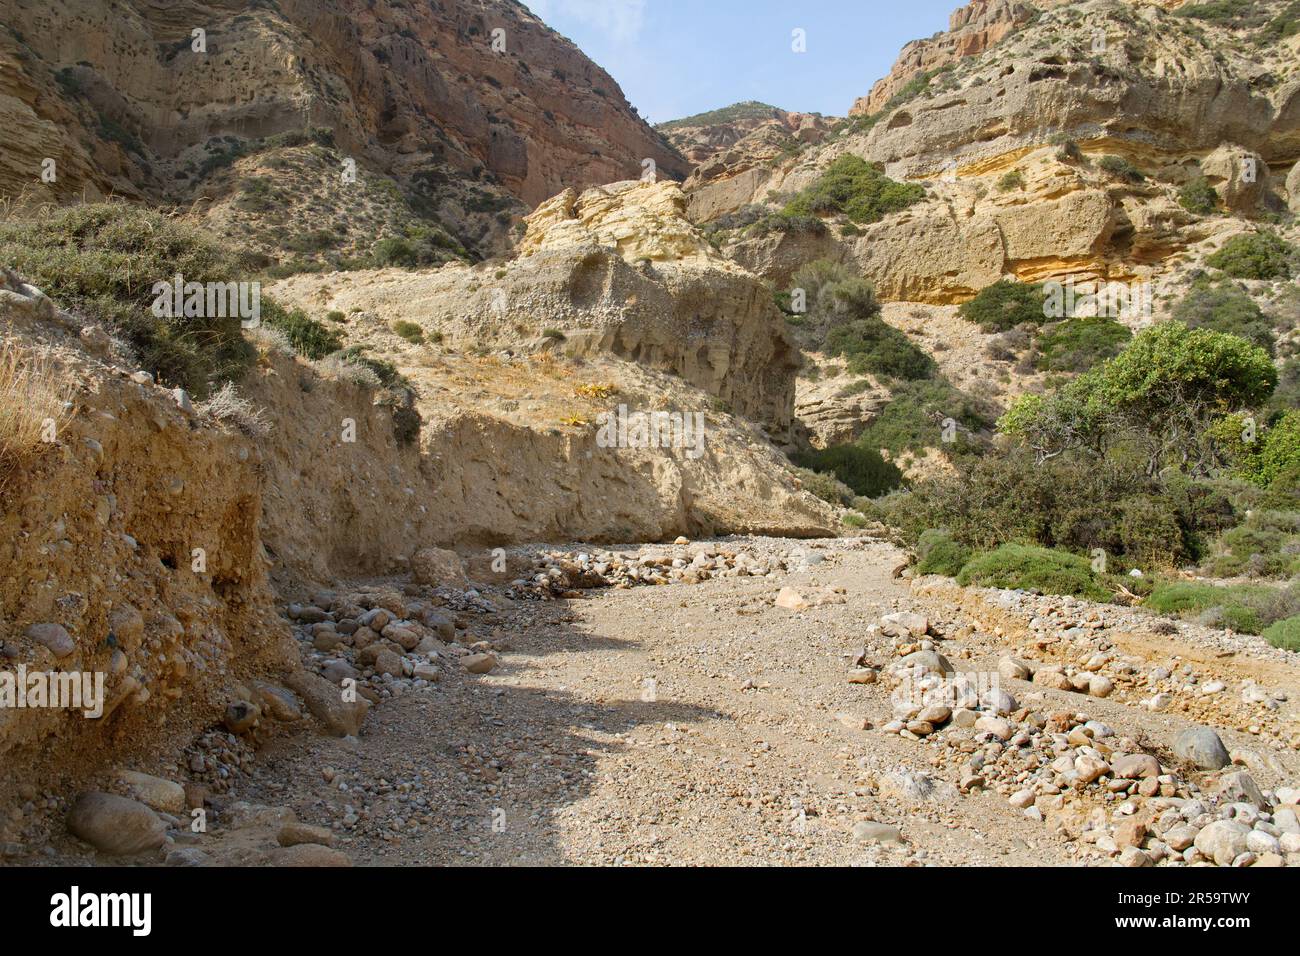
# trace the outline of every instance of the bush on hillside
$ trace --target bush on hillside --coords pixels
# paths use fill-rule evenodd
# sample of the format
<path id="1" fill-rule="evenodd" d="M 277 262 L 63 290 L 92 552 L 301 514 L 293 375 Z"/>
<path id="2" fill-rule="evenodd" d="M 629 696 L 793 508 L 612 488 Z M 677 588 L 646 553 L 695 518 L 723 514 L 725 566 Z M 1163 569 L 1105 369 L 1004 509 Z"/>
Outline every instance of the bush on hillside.
<path id="1" fill-rule="evenodd" d="M 339 334 L 318 321 L 310 317 L 301 309 L 286 310 L 274 304 L 263 302 L 262 324 L 285 333 L 295 351 L 309 360 L 319 360 L 342 348 L 343 342 Z"/>
<path id="2" fill-rule="evenodd" d="M 1098 162 L 1098 166 L 1108 174 L 1132 183 L 1139 183 L 1145 181 L 1146 176 L 1129 161 L 1121 157 L 1113 155 L 1105 155 Z"/>
<path id="3" fill-rule="evenodd" d="M 1183 208 L 1196 215 L 1209 216 L 1219 211 L 1219 196 L 1205 176 L 1199 176 L 1184 184 L 1179 191 L 1179 201 Z"/>
<path id="4" fill-rule="evenodd" d="M 834 474 L 815 471 L 809 468 L 796 467 L 794 471 L 803 489 L 823 500 L 834 505 L 847 506 L 853 503 L 855 496 L 850 488 L 838 479 Z"/>
<path id="5" fill-rule="evenodd" d="M 1188 616 L 1195 614 L 1202 623 L 1214 627 L 1227 627 L 1243 633 L 1258 634 L 1267 626 L 1295 611 L 1290 605 L 1286 591 L 1266 586 L 1242 585 L 1224 586 L 1195 582 L 1179 581 L 1157 585 L 1144 603 L 1146 607 L 1161 614 Z"/>
<path id="6" fill-rule="evenodd" d="M 857 444 L 867 448 L 888 450 L 895 458 L 906 452 L 919 453 L 928 448 L 939 448 L 951 457 L 982 449 L 985 443 L 984 434 L 993 427 L 993 409 L 987 404 L 956 388 L 941 377 L 900 382 L 892 388 L 891 399 L 859 438 Z M 942 440 L 946 431 L 952 435 L 952 442 Z M 950 430 L 944 426 L 949 420 L 953 424 Z"/>
<path id="7" fill-rule="evenodd" d="M 1173 318 L 1194 329 L 1201 328 L 1238 336 L 1259 346 L 1272 356 L 1275 349 L 1275 338 L 1271 322 L 1247 292 L 1233 281 L 1213 283 L 1202 280 L 1194 283 L 1182 300 L 1177 304 L 1173 312 Z"/>
<path id="8" fill-rule="evenodd" d="M 1273 646 L 1287 650 L 1300 652 L 1300 614 L 1274 622 L 1262 631 L 1262 636 Z"/>
<path id="9" fill-rule="evenodd" d="M 827 333 L 825 347 L 828 355 L 847 358 L 847 370 L 855 374 L 875 374 L 906 381 L 926 378 L 934 373 L 935 362 L 903 333 L 876 317 L 867 319 L 858 319 L 833 328 Z"/>
<path id="10" fill-rule="evenodd" d="M 1227 411 L 1258 407 L 1272 393 L 1278 374 L 1266 351 L 1236 336 L 1203 329 L 1189 329 L 1179 322 L 1167 322 L 1141 331 L 1122 352 L 1047 395 L 1022 395 L 999 421 L 1000 429 L 1033 449 L 1041 462 L 1071 450 L 1084 450 L 1099 458 L 1122 443 L 1135 443 L 1146 449 L 1148 473 L 1154 474 L 1167 464 L 1194 473 L 1207 473 L 1214 465 L 1213 448 L 1206 438 L 1207 428 Z"/>
<path id="11" fill-rule="evenodd" d="M 1113 597 L 1087 559 L 1065 552 L 1017 544 L 1005 544 L 993 551 L 978 555 L 966 563 L 957 576 L 958 584 L 1037 591 L 1045 594 L 1068 595 L 1106 603 Z"/>
<path id="12" fill-rule="evenodd" d="M 902 210 L 925 198 L 924 188 L 916 184 L 897 182 L 886 177 L 881 168 L 850 153 L 839 157 L 809 186 L 796 195 L 782 210 L 782 215 L 789 217 L 825 216 L 842 213 L 858 224 L 875 223 L 890 213 Z"/>
<path id="13" fill-rule="evenodd" d="M 1109 318 L 1088 317 L 1071 319 L 1046 328 L 1035 343 L 1034 365 L 1041 371 L 1056 372 L 1084 372 L 1103 360 L 1115 357 L 1132 338 L 1132 334 L 1127 327 Z"/>
<path id="14" fill-rule="evenodd" d="M 946 530 L 932 529 L 922 533 L 914 547 L 918 561 L 916 569 L 918 574 L 939 574 L 954 578 L 971 557 L 970 549 L 952 538 Z"/>
<path id="15" fill-rule="evenodd" d="M 1287 578 L 1300 573 L 1300 511 L 1253 510 L 1243 523 L 1224 532 L 1214 544 L 1215 554 L 1207 564 L 1207 569 L 1216 576 L 1231 577 L 1247 574 L 1252 576 L 1271 578 Z"/>
<path id="16" fill-rule="evenodd" d="M 1012 449 L 959 460 L 959 473 L 916 483 L 909 491 L 896 493 L 881 501 L 885 521 L 897 528 L 905 540 L 914 541 L 927 529 L 943 526 L 956 541 L 979 551 L 1010 541 L 1031 542 L 1043 546 L 1090 554 L 1099 548 L 1113 559 L 1149 567 L 1165 567 L 1201 558 L 1208 538 L 1233 522 L 1232 503 L 1207 483 L 1163 482 L 1147 476 L 1136 458 L 1120 456 L 1100 467 L 1072 456 L 1037 464 L 1024 450 Z"/>
<path id="17" fill-rule="evenodd" d="M 1029 285 L 1007 280 L 1001 280 L 980 291 L 973 299 L 960 306 L 959 313 L 963 318 L 978 325 L 984 332 L 1003 332 L 1023 324 L 1041 325 L 1045 320 L 1043 287 L 1037 285 Z"/>
<path id="18" fill-rule="evenodd" d="M 412 344 L 423 344 L 425 338 L 423 328 L 417 323 L 406 320 L 397 320 L 392 323 L 391 328 L 395 334 Z"/>
<path id="19" fill-rule="evenodd" d="M 1297 270 L 1300 250 L 1274 232 L 1265 231 L 1256 233 L 1236 236 L 1229 240 L 1221 249 L 1206 260 L 1207 265 L 1220 270 L 1230 277 L 1240 279 L 1269 280 L 1290 278 Z"/>
<path id="20" fill-rule="evenodd" d="M 37 219 L 12 217 L 0 222 L 0 259 L 66 309 L 76 310 L 100 320 L 121 335 L 134 350 L 141 366 L 167 385 L 182 387 L 201 400 L 223 382 L 240 378 L 255 359 L 255 351 L 243 337 L 239 317 L 216 318 L 194 317 L 158 318 L 153 313 L 155 282 L 170 282 L 177 273 L 187 282 L 233 282 L 246 278 L 248 262 L 197 229 L 140 206 L 115 202 L 79 205 L 58 209 Z M 262 298 L 262 314 L 268 313 L 268 299 Z"/>

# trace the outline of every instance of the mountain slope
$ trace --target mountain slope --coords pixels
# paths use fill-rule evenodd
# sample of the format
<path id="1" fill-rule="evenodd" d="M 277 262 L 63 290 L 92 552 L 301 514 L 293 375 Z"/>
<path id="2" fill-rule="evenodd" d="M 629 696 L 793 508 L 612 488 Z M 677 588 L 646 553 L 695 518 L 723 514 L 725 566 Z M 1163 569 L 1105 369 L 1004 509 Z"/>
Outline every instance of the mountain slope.
<path id="1" fill-rule="evenodd" d="M 329 129 L 342 156 L 435 195 L 444 184 L 467 180 L 499 195 L 502 209 L 513 198 L 531 206 L 561 190 L 639 176 L 643 159 L 652 157 L 663 175 L 681 178 L 687 166 L 634 112 L 613 80 L 575 47 L 512 0 L 405 3 L 383 0 L 219 0 L 215 2 L 127 0 L 108 5 L 86 0 L 3 0 L 0 14 L 0 110 L 9 138 L 0 167 L 0 194 L 32 193 L 61 200 L 109 193 L 181 204 L 203 196 L 205 175 L 249 141 L 312 128 Z M 42 159 L 56 160 L 57 180 L 41 183 Z"/>

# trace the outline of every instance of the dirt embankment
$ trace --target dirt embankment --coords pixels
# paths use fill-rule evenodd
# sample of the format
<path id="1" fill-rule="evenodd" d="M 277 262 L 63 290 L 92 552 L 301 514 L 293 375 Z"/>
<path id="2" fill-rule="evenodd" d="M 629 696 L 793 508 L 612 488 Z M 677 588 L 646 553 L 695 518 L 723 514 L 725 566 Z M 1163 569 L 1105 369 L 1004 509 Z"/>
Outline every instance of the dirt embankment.
<path id="1" fill-rule="evenodd" d="M 722 412 L 709 412 L 709 431 L 697 457 L 687 448 L 604 448 L 586 404 L 579 409 L 588 419 L 562 426 L 561 413 L 577 402 L 569 369 L 545 376 L 528 363 L 500 375 L 464 357 L 410 372 L 422 395 L 423 431 L 413 443 L 402 443 L 381 393 L 269 348 L 240 387 L 250 406 L 234 416 L 162 387 L 132 365 L 125 349 L 98 327 L 59 310 L 39 293 L 9 290 L 1 305 L 6 344 L 24 363 L 42 358 L 70 400 L 51 442 L 41 442 L 10 483 L 0 510 L 0 594 L 3 670 L 80 671 L 105 674 L 106 716 L 94 721 L 67 709 L 6 710 L 0 717 L 0 755 L 16 771 L 0 784 L 0 801 L 19 783 L 53 793 L 70 789 L 99 769 L 162 751 L 178 753 L 200 729 L 220 723 L 239 683 L 263 676 L 293 685 L 299 665 L 276 599 L 346 577 L 406 571 L 415 552 L 434 544 L 469 549 L 535 540 L 635 540 L 744 529 L 821 534 L 835 521 L 832 510 L 799 488 L 777 452 L 746 424 Z M 613 381 L 635 410 L 667 397 L 676 407 L 703 408 L 708 397 L 674 378 L 609 359 L 586 368 L 588 375 Z M 522 413 L 517 398 L 474 394 L 455 401 L 469 374 L 514 384 L 552 403 L 536 415 Z M 268 428 L 249 427 L 248 413 L 260 408 Z"/>

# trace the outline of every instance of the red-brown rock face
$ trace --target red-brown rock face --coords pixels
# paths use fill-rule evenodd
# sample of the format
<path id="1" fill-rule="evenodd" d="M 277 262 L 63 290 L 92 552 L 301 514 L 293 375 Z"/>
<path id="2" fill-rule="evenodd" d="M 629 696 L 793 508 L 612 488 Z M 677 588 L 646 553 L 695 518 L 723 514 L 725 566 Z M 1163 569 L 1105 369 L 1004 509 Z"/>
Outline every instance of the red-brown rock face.
<path id="1" fill-rule="evenodd" d="M 478 179 L 532 205 L 569 186 L 581 187 L 638 176 L 644 159 L 653 158 L 661 174 L 683 178 L 688 166 L 636 115 L 611 77 L 513 0 L 280 0 L 275 5 L 248 0 L 122 0 L 112 5 L 93 0 L 4 0 L 3 22 L 14 31 L 0 33 L 0 111 L 15 160 L 0 163 L 0 193 L 13 194 L 40 183 L 39 158 L 54 156 L 61 174 L 51 190 L 58 198 L 110 192 L 187 200 L 199 147 L 217 137 L 255 138 L 310 126 L 333 128 L 339 148 L 376 168 L 403 178 L 432 170 Z M 203 30 L 204 51 L 195 50 L 194 30 Z"/>
<path id="2" fill-rule="evenodd" d="M 951 14 L 949 32 L 908 43 L 888 75 L 876 82 L 868 96 L 856 99 L 849 115 L 870 115 L 876 113 L 911 80 L 922 72 L 943 67 L 966 57 L 978 55 L 999 42 L 1031 16 L 1033 11 L 1030 6 L 1017 0 L 974 0 Z"/>

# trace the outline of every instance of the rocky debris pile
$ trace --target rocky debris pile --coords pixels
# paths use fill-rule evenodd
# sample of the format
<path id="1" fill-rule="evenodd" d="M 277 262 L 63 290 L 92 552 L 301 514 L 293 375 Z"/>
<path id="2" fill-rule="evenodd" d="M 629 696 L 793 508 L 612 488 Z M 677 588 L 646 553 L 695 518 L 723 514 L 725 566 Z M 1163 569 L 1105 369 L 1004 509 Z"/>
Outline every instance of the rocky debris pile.
<path id="1" fill-rule="evenodd" d="M 1177 656 L 1158 664 L 1141 655 L 1123 653 L 1113 641 L 1120 634 L 1153 634 L 1166 637 L 1170 631 L 1212 650 L 1219 657 L 1242 653 L 1289 662 L 1290 652 L 1272 647 L 1259 638 L 1174 622 L 1140 611 L 1101 605 L 1067 597 L 1034 595 L 1021 591 L 980 591 L 991 608 L 1027 619 L 1025 640 L 1048 661 L 1023 660 L 1031 675 L 1023 678 L 1045 687 L 1138 703 L 1150 711 L 1178 713 L 1196 721 L 1234 728 L 1300 750 L 1300 737 L 1289 709 L 1290 695 L 1283 689 L 1262 687 L 1249 678 L 1235 685 L 1219 677 L 1202 673 L 1197 667 Z M 1000 638 L 1011 631 L 1014 621 L 1004 619 L 988 629 Z"/>
<path id="2" fill-rule="evenodd" d="M 255 760 L 255 749 L 250 741 L 231 731 L 212 729 L 200 735 L 185 751 L 185 764 L 193 778 L 205 784 L 217 793 L 226 792 L 252 771 Z"/>
<path id="3" fill-rule="evenodd" d="M 1003 610 L 1028 616 L 1031 629 L 1058 633 L 1071 639 L 1082 636 L 1086 631 L 1115 631 L 1166 636 L 1173 635 L 1203 646 L 1208 650 L 1223 654 L 1246 652 L 1281 662 L 1291 661 L 1292 652 L 1273 647 L 1259 637 L 1162 617 L 1144 609 L 1100 604 L 1067 596 L 1041 595 L 1021 590 L 979 589 L 989 603 Z"/>
<path id="4" fill-rule="evenodd" d="M 850 684 L 884 683 L 890 690 L 891 714 L 878 730 L 923 744 L 934 773 L 885 776 L 877 787 L 906 804 L 981 792 L 998 792 L 1029 819 L 1045 821 L 1071 839 L 1081 862 L 1128 865 L 1300 865 L 1300 830 L 1296 830 L 1296 789 L 1264 791 L 1241 765 L 1263 767 L 1267 763 L 1252 752 L 1229 753 L 1215 731 L 1202 725 L 1188 728 L 1174 740 L 1171 753 L 1158 752 L 1143 735 L 1127 736 L 1084 712 L 1050 703 L 1040 687 L 1098 697 L 1110 697 L 1116 682 L 1102 672 L 1108 668 L 1131 685 L 1142 679 L 1173 680 L 1171 672 L 1096 647 L 1064 664 L 1034 662 L 1004 654 L 993 670 L 963 669 L 959 659 L 970 652 L 954 643 L 947 656 L 939 651 L 941 629 L 926 615 L 902 610 L 884 615 L 868 629 L 864 648 L 850 652 Z M 1096 638 L 1108 624 L 1094 609 L 1073 606 L 1054 623 L 1077 632 L 1059 640 L 1045 618 L 1036 617 L 1030 626 L 1030 641 L 1043 648 Z M 1241 696 L 1264 710 L 1287 695 L 1244 684 Z M 1222 680 L 1193 682 L 1210 696 L 1225 694 Z M 975 627 L 946 622 L 941 626 L 957 637 L 975 634 Z M 1029 685 L 1022 701 L 1004 687 L 1018 682 Z M 853 729 L 869 729 L 870 722 L 855 716 Z"/>
<path id="5" fill-rule="evenodd" d="M 893 718 L 879 730 L 929 745 L 932 765 L 950 770 L 963 794 L 984 789 L 1000 793 L 1032 820 L 1049 820 L 1078 840 L 1084 856 L 1134 866 L 1211 862 L 1221 865 L 1300 865 L 1300 825 L 1296 821 L 1295 790 L 1262 791 L 1245 769 L 1216 773 L 1196 783 L 1178 765 L 1217 772 L 1231 767 L 1231 758 L 1215 732 L 1203 726 L 1187 730 L 1175 743 L 1172 759 L 1164 758 L 1083 712 L 1045 709 L 1042 694 L 1032 693 L 1023 704 L 1000 686 L 1000 678 L 1025 680 L 1031 675 L 1024 661 L 1004 656 L 995 675 L 962 674 L 926 639 L 879 671 L 857 660 L 849 681 L 861 683 L 863 670 L 878 674 L 892 686 Z M 924 617 L 917 618 L 915 632 L 924 633 Z"/>
<path id="6" fill-rule="evenodd" d="M 111 857 L 143 857 L 150 853 L 167 866 L 248 865 L 301 866 L 351 866 L 348 855 L 333 848 L 334 834 L 329 828 L 300 823 L 290 807 L 267 807 L 238 801 L 204 813 L 186 806 L 187 789 L 176 782 L 145 774 L 124 771 L 122 778 L 136 778 L 133 798 L 96 790 L 79 795 L 67 815 L 67 830 L 80 841 Z"/>
<path id="7" fill-rule="evenodd" d="M 638 586 L 677 583 L 695 584 L 712 578 L 751 577 L 774 578 L 783 573 L 807 572 L 824 564 L 830 556 L 820 547 L 784 549 L 765 548 L 759 543 L 693 542 L 679 536 L 672 544 L 627 551 L 599 549 L 583 550 L 549 550 L 534 554 L 526 574 L 513 580 L 510 587 L 516 591 L 543 597 L 580 597 L 583 590 L 610 587 L 624 589 Z"/>
<path id="8" fill-rule="evenodd" d="M 494 613 L 499 607 L 475 589 L 423 588 L 413 585 L 407 589 L 428 595 L 415 598 L 391 587 L 370 587 L 354 592 L 322 592 L 312 595 L 310 603 L 292 604 L 286 609 L 310 670 L 335 686 L 354 687 L 358 696 L 371 703 L 438 683 L 451 665 L 475 674 L 488 673 L 497 666 L 504 640 L 467 640 L 468 615 Z"/>

